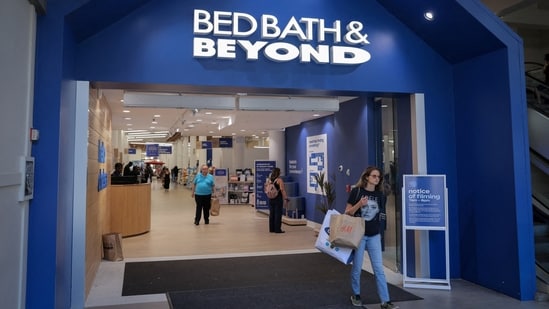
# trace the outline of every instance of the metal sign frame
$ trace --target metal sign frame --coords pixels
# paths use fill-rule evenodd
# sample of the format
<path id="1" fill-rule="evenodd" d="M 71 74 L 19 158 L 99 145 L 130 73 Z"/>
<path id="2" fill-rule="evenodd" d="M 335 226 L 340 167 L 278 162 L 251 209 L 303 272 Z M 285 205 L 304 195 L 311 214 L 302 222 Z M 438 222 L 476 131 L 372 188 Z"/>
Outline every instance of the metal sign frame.
<path id="1" fill-rule="evenodd" d="M 448 210 L 448 190 L 446 186 L 446 175 L 403 175 L 402 200 L 402 208 L 403 218 L 402 222 L 403 244 L 403 286 L 406 288 L 424 288 L 450 290 L 449 239 Z M 407 275 L 408 265 L 406 256 L 407 248 L 406 235 L 408 230 L 415 231 L 443 231 L 445 236 L 445 257 L 446 275 L 444 279 L 440 279 L 413 277 Z M 429 257 L 422 255 L 420 258 L 424 259 Z"/>

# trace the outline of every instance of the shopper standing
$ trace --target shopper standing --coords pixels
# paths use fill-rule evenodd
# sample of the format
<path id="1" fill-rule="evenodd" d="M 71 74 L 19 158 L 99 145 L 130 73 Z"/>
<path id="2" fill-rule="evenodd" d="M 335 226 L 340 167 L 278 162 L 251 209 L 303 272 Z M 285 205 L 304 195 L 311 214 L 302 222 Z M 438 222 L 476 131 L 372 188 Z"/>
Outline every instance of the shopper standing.
<path id="1" fill-rule="evenodd" d="M 376 167 L 368 167 L 361 175 L 355 187 L 351 191 L 348 198 L 345 213 L 352 216 L 364 218 L 365 224 L 365 228 L 364 235 L 359 245 L 354 251 L 353 264 L 351 270 L 351 286 L 354 294 L 351 298 L 351 301 L 354 306 L 362 306 L 360 294 L 360 283 L 364 253 L 366 249 L 369 255 L 376 282 L 378 294 L 381 300 L 381 308 L 398 308 L 398 306 L 391 303 L 382 260 L 381 231 L 381 227 L 384 226 L 381 222 L 386 220 L 385 207 L 386 198 L 383 192 L 383 177 L 380 169 Z"/>
<path id="2" fill-rule="evenodd" d="M 111 175 L 112 176 L 118 177 L 119 176 L 123 176 L 123 164 L 119 162 L 115 164 L 115 169 Z"/>
<path id="3" fill-rule="evenodd" d="M 284 182 L 280 177 L 280 168 L 275 167 L 272 171 L 268 180 L 273 183 L 278 192 L 277 196 L 269 200 L 269 232 L 274 233 L 282 233 L 286 232 L 281 229 L 282 219 L 283 205 L 283 201 L 288 201 L 287 195 L 285 191 Z"/>
<path id="4" fill-rule="evenodd" d="M 163 167 L 162 173 L 163 181 L 163 186 L 165 190 L 165 192 L 167 192 L 169 191 L 170 183 L 170 171 L 168 167 Z"/>
<path id="5" fill-rule="evenodd" d="M 123 170 L 123 176 L 130 176 L 132 175 L 132 171 L 133 161 L 132 163 L 131 161 L 127 163 Z"/>
<path id="6" fill-rule="evenodd" d="M 207 173 L 209 169 L 207 165 L 202 165 L 200 173 L 195 176 L 191 190 L 192 190 L 192 196 L 195 200 L 196 204 L 196 210 L 194 224 L 198 226 L 203 212 L 204 220 L 205 224 L 209 224 L 209 214 L 211 206 L 211 200 L 215 185 L 214 178 L 211 174 Z"/>
<path id="7" fill-rule="evenodd" d="M 172 181 L 175 183 L 177 183 L 179 171 L 179 169 L 177 165 L 173 167 L 171 171 L 172 175 Z"/>

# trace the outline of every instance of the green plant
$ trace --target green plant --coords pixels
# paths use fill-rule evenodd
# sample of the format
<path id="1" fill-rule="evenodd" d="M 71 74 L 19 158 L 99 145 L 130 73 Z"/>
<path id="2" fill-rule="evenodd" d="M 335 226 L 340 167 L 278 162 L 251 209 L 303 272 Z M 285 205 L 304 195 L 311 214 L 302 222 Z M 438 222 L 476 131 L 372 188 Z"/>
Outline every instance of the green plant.
<path id="1" fill-rule="evenodd" d="M 333 176 L 331 181 L 328 181 L 326 175 L 325 177 L 325 172 L 321 172 L 314 176 L 317 183 L 321 191 L 321 195 L 320 200 L 316 207 L 319 210 L 323 213 L 326 214 L 328 210 L 333 208 L 333 204 L 335 200 L 336 196 L 335 183 L 335 176 Z"/>

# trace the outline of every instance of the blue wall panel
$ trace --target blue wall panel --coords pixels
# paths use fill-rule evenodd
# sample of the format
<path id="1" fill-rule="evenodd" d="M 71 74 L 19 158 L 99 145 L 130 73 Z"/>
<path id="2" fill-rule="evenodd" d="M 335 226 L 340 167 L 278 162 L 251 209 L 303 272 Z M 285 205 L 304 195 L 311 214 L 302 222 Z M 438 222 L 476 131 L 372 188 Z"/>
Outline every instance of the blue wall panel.
<path id="1" fill-rule="evenodd" d="M 265 3 L 261 6 L 247 2 L 224 4 L 217 1 L 184 1 L 167 0 L 159 2 L 152 2 L 103 31 L 81 43 L 77 60 L 79 78 L 88 80 L 166 84 L 269 87 L 299 89 L 400 91 L 409 92 L 427 88 L 425 79 L 437 84 L 440 77 L 438 70 L 425 70 L 425 68 L 445 63 L 442 57 L 433 52 L 422 40 L 414 36 L 397 20 L 375 2 L 371 1 L 360 3 L 349 1 L 347 6 L 340 3 L 312 5 L 307 1 L 299 2 L 285 0 L 277 3 Z M 328 21 L 339 19 L 344 23 L 354 20 L 364 21 L 370 44 L 365 47 L 372 55 L 372 60 L 360 66 L 319 65 L 312 63 L 300 63 L 296 60 L 285 63 L 266 62 L 263 55 L 257 62 L 247 62 L 243 59 L 232 60 L 196 59 L 192 57 L 192 8 L 202 8 L 212 10 L 225 10 L 249 13 L 257 17 L 265 13 L 277 15 L 281 21 L 290 16 L 322 17 Z M 293 7 L 290 12 L 285 7 Z"/>
<path id="2" fill-rule="evenodd" d="M 462 260 L 461 268 L 463 278 L 484 285 L 492 286 L 496 290 L 507 293 L 518 290 L 518 272 L 501 271 L 512 265 L 518 266 L 516 223 L 516 210 L 514 200 L 515 193 L 513 171 L 512 140 L 500 137 L 511 135 L 511 123 L 507 82 L 509 78 L 507 69 L 500 64 L 507 62 L 505 49 L 456 66 L 456 118 L 469 120 L 457 122 L 457 131 L 458 146 L 457 150 L 458 176 L 460 185 L 459 210 L 461 245 L 462 254 L 471 258 Z M 466 78 L 475 75 L 478 79 Z"/>

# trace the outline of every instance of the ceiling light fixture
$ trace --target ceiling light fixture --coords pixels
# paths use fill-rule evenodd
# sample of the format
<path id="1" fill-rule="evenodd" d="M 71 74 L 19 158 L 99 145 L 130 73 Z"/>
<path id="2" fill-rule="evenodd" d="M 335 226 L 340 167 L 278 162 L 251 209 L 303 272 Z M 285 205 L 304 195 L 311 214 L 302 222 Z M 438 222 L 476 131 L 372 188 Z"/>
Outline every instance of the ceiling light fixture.
<path id="1" fill-rule="evenodd" d="M 424 13 L 424 18 L 428 21 L 433 21 L 434 19 L 434 12 L 430 10 L 429 10 Z"/>

